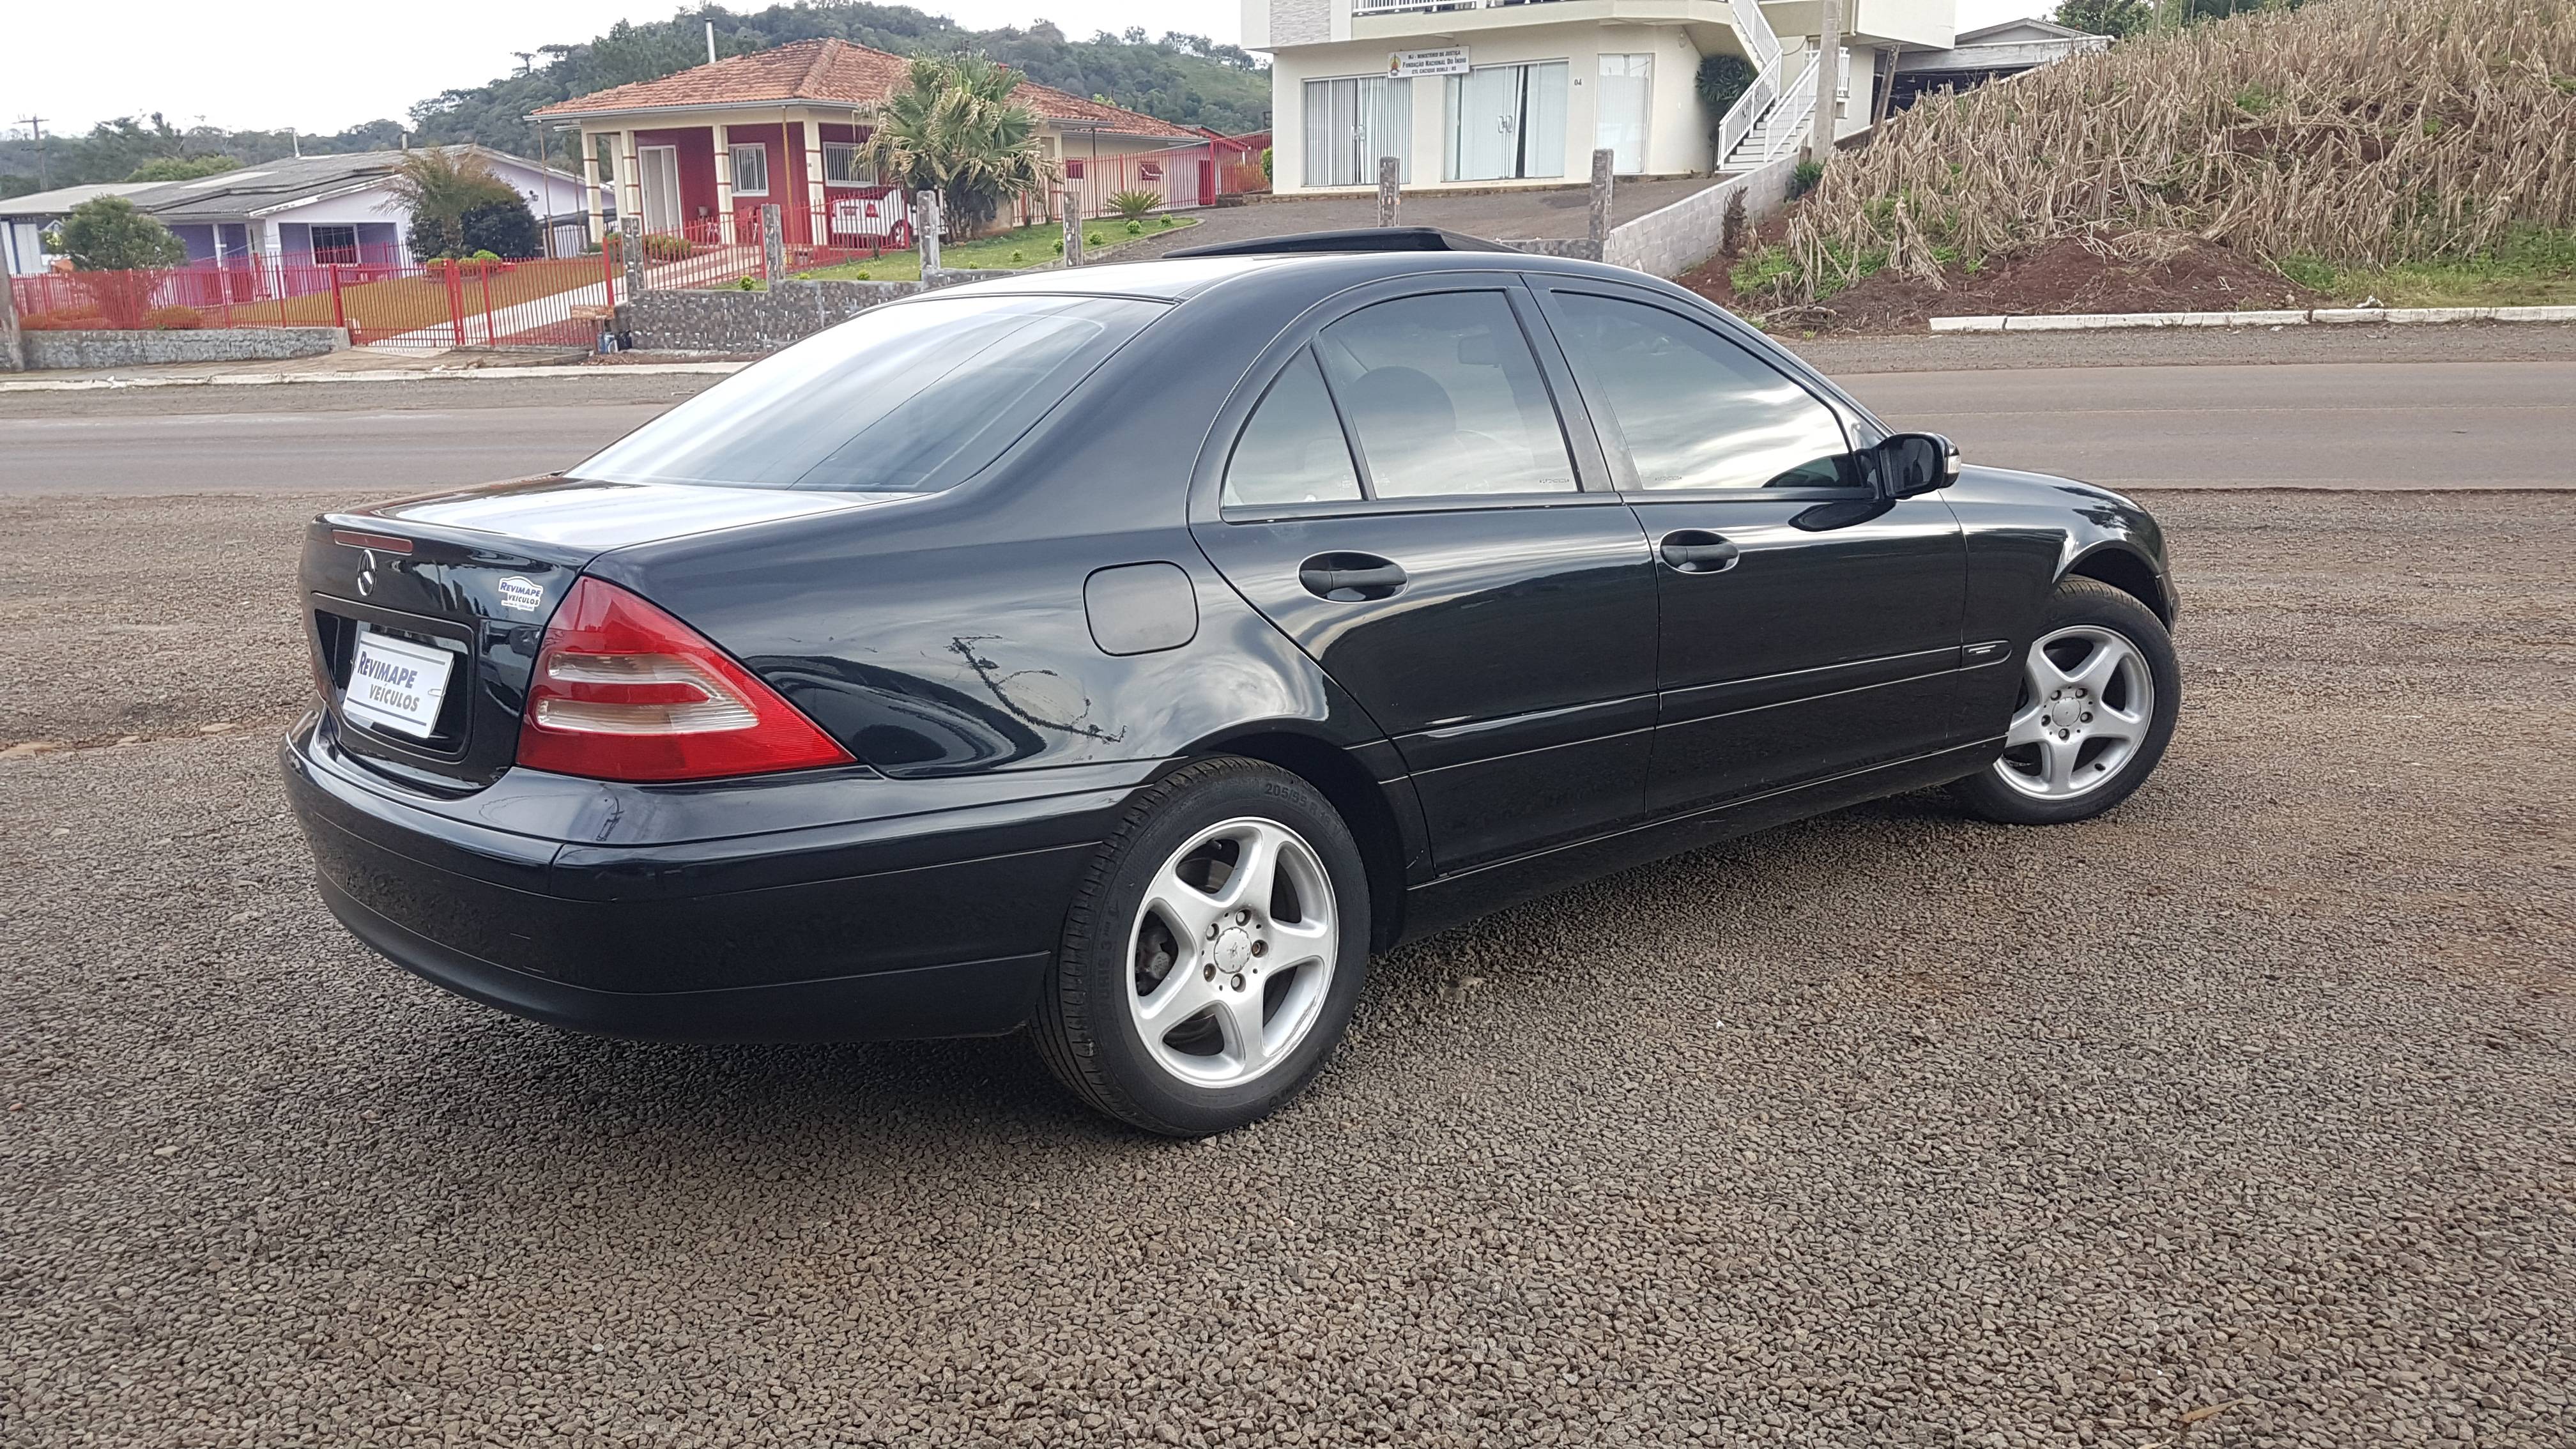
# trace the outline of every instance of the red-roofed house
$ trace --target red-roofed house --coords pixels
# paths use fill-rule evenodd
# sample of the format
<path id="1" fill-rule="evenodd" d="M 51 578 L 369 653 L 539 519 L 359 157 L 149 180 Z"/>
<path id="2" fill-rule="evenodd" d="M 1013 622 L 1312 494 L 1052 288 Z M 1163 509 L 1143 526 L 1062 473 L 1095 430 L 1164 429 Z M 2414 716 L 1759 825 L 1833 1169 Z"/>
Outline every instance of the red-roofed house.
<path id="1" fill-rule="evenodd" d="M 907 59 L 837 39 L 818 39 L 737 56 L 661 78 L 609 88 L 542 108 L 534 119 L 583 134 L 586 179 L 612 182 L 618 213 L 641 217 L 648 234 L 678 234 L 705 243 L 755 242 L 761 205 L 780 204 L 790 244 L 865 244 L 869 238 L 901 237 L 903 209 L 860 157 L 873 108 L 909 84 Z M 1013 97 L 1038 117 L 1042 143 L 1086 215 L 1102 215 L 1108 195 L 1131 188 L 1158 191 L 1175 209 L 1211 204 L 1216 187 L 1215 158 L 1205 133 L 1024 81 Z M 604 217 L 594 208 L 590 223 L 594 240 L 604 235 Z M 603 150 L 612 176 L 599 176 Z M 1022 221 L 1047 214 L 1037 206 Z"/>

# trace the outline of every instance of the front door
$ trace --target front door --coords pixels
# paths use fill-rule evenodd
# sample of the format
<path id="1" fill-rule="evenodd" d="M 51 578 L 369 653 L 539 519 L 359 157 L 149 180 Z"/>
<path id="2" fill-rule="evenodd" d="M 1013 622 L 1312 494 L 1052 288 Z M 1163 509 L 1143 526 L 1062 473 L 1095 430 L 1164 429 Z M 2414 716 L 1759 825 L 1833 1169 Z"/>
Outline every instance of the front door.
<path id="1" fill-rule="evenodd" d="M 1456 181 L 1563 176 L 1566 164 L 1569 64 L 1563 61 L 1478 67 L 1449 79 L 1446 95 L 1448 134 L 1445 174 Z"/>
<path id="2" fill-rule="evenodd" d="M 1602 477 L 1598 449 L 1558 417 L 1572 386 L 1551 353 L 1530 341 L 1541 326 L 1527 293 L 1505 278 L 1471 287 L 1448 277 L 1444 287 L 1359 305 L 1265 368 L 1260 399 L 1233 439 L 1223 475 L 1220 516 L 1194 525 L 1204 549 L 1233 585 L 1361 704 L 1395 743 L 1417 787 L 1438 868 L 1448 871 L 1595 832 L 1640 815 L 1654 719 L 1656 581 L 1643 534 Z"/>
<path id="3" fill-rule="evenodd" d="M 1941 498 L 1883 499 L 1858 469 L 1842 413 L 1719 329 L 1649 292 L 1586 282 L 1556 285 L 1544 296 L 1620 486 L 1656 552 L 1660 605 L 1659 722 L 1647 801 L 1657 811 L 1716 804 L 1932 751 L 1955 743 L 1966 559 L 1959 523 Z"/>
<path id="4" fill-rule="evenodd" d="M 677 234 L 681 231 L 682 213 L 676 147 L 662 146 L 638 147 L 643 222 L 647 233 L 657 235 Z"/>

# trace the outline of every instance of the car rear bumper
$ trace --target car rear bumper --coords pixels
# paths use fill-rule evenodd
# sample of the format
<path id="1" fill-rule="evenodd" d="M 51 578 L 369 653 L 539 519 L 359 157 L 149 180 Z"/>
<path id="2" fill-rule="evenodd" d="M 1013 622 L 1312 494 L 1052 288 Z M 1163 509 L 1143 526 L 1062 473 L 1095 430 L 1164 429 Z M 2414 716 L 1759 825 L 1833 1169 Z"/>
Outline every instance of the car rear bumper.
<path id="1" fill-rule="evenodd" d="M 1034 1005 L 1075 883 L 1128 791 L 1151 771 L 1026 771 L 1018 782 L 861 780 L 836 796 L 826 780 L 790 797 L 778 778 L 655 791 L 518 771 L 470 797 L 433 799 L 377 778 L 338 751 L 328 719 L 307 719 L 280 753 L 291 805 L 313 850 L 323 900 L 356 937 L 397 964 L 455 993 L 542 1022 L 609 1035 L 691 1041 L 871 1040 L 1002 1033 L 1023 1024 Z M 712 823 L 777 822 L 823 791 L 843 816 L 879 784 L 887 814 L 724 836 L 704 833 Z"/>

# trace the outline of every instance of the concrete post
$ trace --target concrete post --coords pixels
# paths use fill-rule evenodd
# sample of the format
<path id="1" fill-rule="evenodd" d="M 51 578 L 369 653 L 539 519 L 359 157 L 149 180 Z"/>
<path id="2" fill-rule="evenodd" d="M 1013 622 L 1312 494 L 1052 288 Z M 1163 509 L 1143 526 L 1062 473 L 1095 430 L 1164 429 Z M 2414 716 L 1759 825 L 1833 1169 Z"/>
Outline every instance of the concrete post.
<path id="1" fill-rule="evenodd" d="M 733 171 L 728 124 L 718 124 L 713 127 L 712 144 L 719 240 L 728 246 L 738 242 Z"/>
<path id="2" fill-rule="evenodd" d="M 581 132 L 583 173 L 589 240 L 595 246 L 604 246 L 606 241 L 604 213 L 604 184 L 601 180 L 596 140 L 592 132 Z"/>
<path id="3" fill-rule="evenodd" d="M 1832 153 L 1837 135 L 1838 98 L 1841 87 L 1840 66 L 1843 12 L 1842 0 L 1822 0 L 1815 69 L 1816 97 L 1811 134 L 1805 158 L 1822 164 Z"/>
<path id="4" fill-rule="evenodd" d="M 1608 236 L 1612 228 L 1615 152 L 1603 147 L 1592 152 L 1589 191 L 1589 208 L 1587 232 L 1589 258 L 1598 261 L 1604 256 Z"/>
<path id="5" fill-rule="evenodd" d="M 774 284 L 787 278 L 787 261 L 782 207 L 776 203 L 766 203 L 760 209 L 760 220 L 764 278 Z"/>
<path id="6" fill-rule="evenodd" d="M 26 371 L 27 365 L 22 333 L 14 300 L 14 290 L 9 277 L 0 274 L 0 371 Z"/>
<path id="7" fill-rule="evenodd" d="M 1392 227 L 1397 225 L 1400 207 L 1400 181 L 1401 167 L 1398 157 L 1384 156 L 1378 160 L 1377 195 L 1377 226 Z"/>
<path id="8" fill-rule="evenodd" d="M 643 218 L 631 214 L 620 217 L 620 239 L 626 276 L 627 295 L 630 300 L 646 290 Z"/>
<path id="9" fill-rule="evenodd" d="M 940 254 L 940 201 L 936 190 L 925 188 L 917 193 L 914 208 L 914 226 L 920 251 L 923 279 L 926 284 L 930 282 L 933 274 L 941 269 Z"/>
<path id="10" fill-rule="evenodd" d="M 1062 194 L 1061 201 L 1063 212 L 1063 246 L 1064 262 L 1067 267 L 1083 266 L 1084 222 L 1074 193 L 1069 191 Z"/>

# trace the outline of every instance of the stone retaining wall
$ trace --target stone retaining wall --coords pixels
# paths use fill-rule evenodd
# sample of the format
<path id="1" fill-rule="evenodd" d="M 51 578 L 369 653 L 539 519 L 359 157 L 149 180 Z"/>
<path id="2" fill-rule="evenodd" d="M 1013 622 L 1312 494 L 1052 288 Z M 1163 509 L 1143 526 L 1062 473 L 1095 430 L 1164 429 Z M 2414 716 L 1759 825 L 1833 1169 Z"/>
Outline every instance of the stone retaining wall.
<path id="1" fill-rule="evenodd" d="M 1605 245 L 1601 260 L 1667 278 L 1678 277 L 1725 248 L 1727 213 L 1735 197 L 1741 196 L 1744 206 L 1743 222 L 1749 229 L 1785 208 L 1796 159 L 1793 154 L 1762 168 L 1705 189 L 1612 230 Z"/>
<path id="2" fill-rule="evenodd" d="M 619 329 L 637 349 L 742 353 L 775 351 L 877 306 L 931 289 L 1015 275 L 1013 271 L 945 269 L 929 283 L 905 281 L 784 281 L 763 290 L 653 290 L 641 292 L 619 309 Z"/>
<path id="3" fill-rule="evenodd" d="M 179 330 L 29 330 L 22 334 L 27 367 L 31 370 L 52 369 L 90 370 L 149 364 L 285 360 L 322 355 L 349 346 L 344 330 L 334 327 L 294 327 Z"/>

